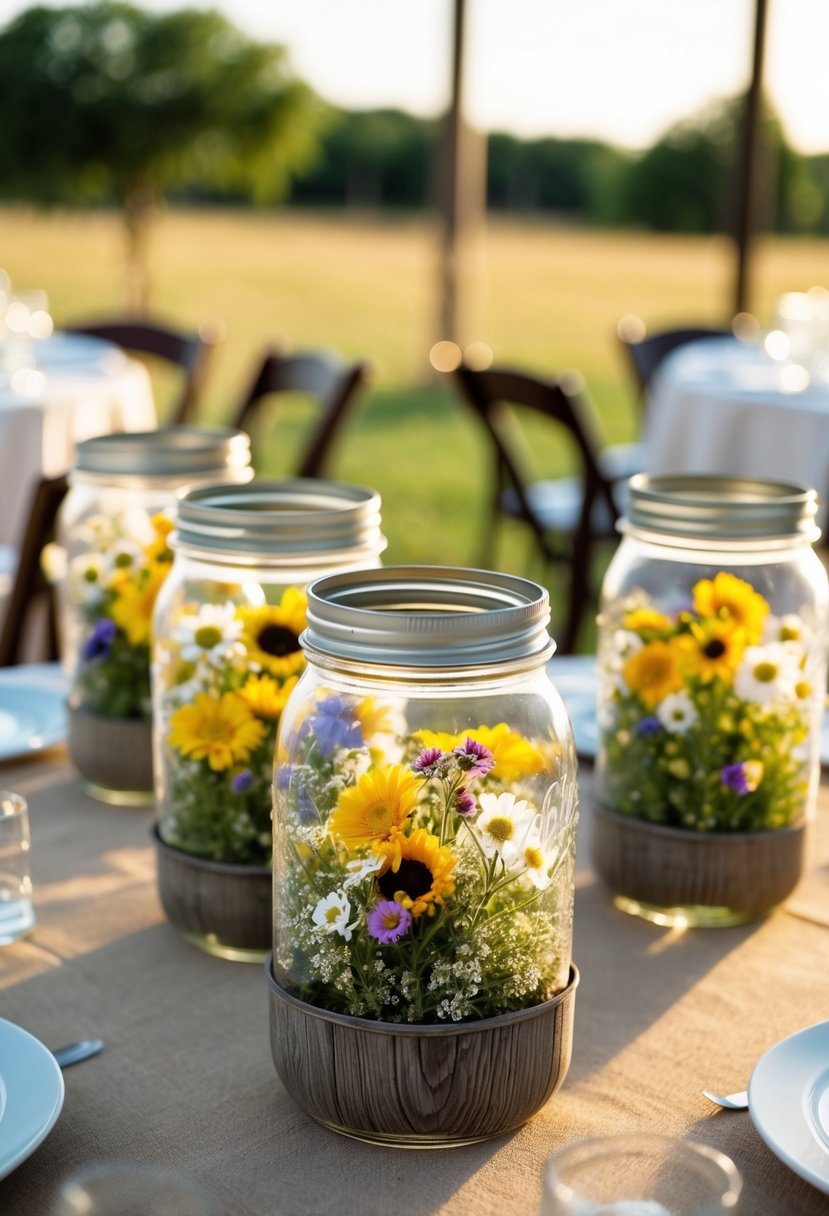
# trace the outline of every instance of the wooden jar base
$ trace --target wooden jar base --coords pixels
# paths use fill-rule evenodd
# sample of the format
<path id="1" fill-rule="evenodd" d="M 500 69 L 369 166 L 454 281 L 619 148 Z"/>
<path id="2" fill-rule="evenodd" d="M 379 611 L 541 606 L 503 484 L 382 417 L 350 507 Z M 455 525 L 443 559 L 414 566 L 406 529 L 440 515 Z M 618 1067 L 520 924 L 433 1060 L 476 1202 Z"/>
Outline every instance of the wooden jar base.
<path id="1" fill-rule="evenodd" d="M 575 992 L 580 976 L 573 965 L 567 987 L 552 1000 L 519 1012 L 468 1023 L 433 1025 L 390 1024 L 332 1013 L 293 997 L 275 981 L 270 958 L 264 967 L 270 991 L 270 1036 L 274 1066 L 288 1093 L 307 1114 L 329 1129 L 356 1139 L 389 1146 L 413 1148 L 455 1147 L 491 1138 L 518 1128 L 540 1109 L 563 1083 L 571 1060 Z"/>
<path id="2" fill-rule="evenodd" d="M 618 907 L 660 924 L 711 927 L 741 923 L 762 917 L 788 897 L 797 885 L 803 871 L 806 831 L 805 822 L 768 832 L 703 834 L 639 820 L 593 805 L 592 862 L 597 873 L 616 894 Z"/>
<path id="3" fill-rule="evenodd" d="M 270 867 L 233 865 L 211 861 L 175 848 L 163 841 L 156 825 L 153 832 L 157 856 L 157 880 L 160 899 L 168 920 L 189 942 L 210 954 L 235 961 L 260 962 L 270 953 L 272 938 L 272 872 Z"/>
<path id="4" fill-rule="evenodd" d="M 88 792 L 100 801 L 116 805 L 149 806 L 154 802 L 151 722 L 144 719 L 112 718 L 94 714 L 82 708 L 69 706 L 68 715 L 68 750 L 73 763 L 86 783 Z"/>

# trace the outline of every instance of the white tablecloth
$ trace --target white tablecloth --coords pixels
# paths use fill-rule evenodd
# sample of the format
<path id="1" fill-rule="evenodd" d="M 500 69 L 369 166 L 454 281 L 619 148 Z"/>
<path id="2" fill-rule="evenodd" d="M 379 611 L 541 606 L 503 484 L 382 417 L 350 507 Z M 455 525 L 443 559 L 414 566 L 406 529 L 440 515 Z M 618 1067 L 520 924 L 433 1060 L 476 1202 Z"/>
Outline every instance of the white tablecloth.
<path id="1" fill-rule="evenodd" d="M 0 544 L 19 546 L 33 488 L 41 475 L 54 476 L 67 471 L 74 462 L 75 443 L 102 433 L 155 429 L 157 422 L 151 383 L 145 367 L 109 343 L 79 335 L 58 334 L 35 344 L 33 366 L 0 371 Z"/>
<path id="2" fill-rule="evenodd" d="M 690 342 L 667 357 L 655 376 L 649 398 L 645 430 L 645 469 L 652 474 L 703 472 L 755 476 L 807 484 L 817 489 L 823 501 L 818 519 L 824 529 L 829 518 L 826 501 L 829 497 L 829 383 L 809 383 L 802 369 L 773 361 L 758 344 L 720 339 Z"/>

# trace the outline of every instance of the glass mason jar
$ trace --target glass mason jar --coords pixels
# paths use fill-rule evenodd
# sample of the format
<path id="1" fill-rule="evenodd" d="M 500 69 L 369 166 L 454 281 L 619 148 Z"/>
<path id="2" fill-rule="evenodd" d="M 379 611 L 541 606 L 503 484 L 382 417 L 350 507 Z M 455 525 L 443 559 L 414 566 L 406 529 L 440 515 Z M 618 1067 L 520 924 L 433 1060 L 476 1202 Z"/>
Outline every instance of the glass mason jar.
<path id="1" fill-rule="evenodd" d="M 530 581 L 494 572 L 434 567 L 402 567 L 320 579 L 308 589 L 308 627 L 301 640 L 308 664 L 283 712 L 278 738 L 274 783 L 274 882 L 273 981 L 292 997 L 332 1012 L 389 1023 L 448 1024 L 509 1014 L 548 1002 L 570 982 L 577 791 L 575 752 L 570 720 L 545 668 L 554 646 L 548 632 L 548 592 Z"/>
<path id="2" fill-rule="evenodd" d="M 113 803 L 146 803 L 153 798 L 150 672 L 151 624 L 154 599 L 170 568 L 172 555 L 168 543 L 176 497 L 191 487 L 217 482 L 236 483 L 251 479 L 249 436 L 237 430 L 189 426 L 95 437 L 77 445 L 75 466 L 70 475 L 70 488 L 58 517 L 57 539 L 66 563 L 58 588 L 61 611 L 61 651 L 70 686 L 69 751 L 76 766 L 95 796 Z"/>
<path id="3" fill-rule="evenodd" d="M 828 578 L 811 544 L 817 537 L 815 491 L 803 487 L 745 478 L 698 475 L 650 477 L 642 474 L 631 479 L 627 516 L 621 525 L 624 538 L 604 577 L 599 616 L 599 746 L 596 766 L 599 804 L 594 835 L 595 867 L 616 891 L 619 906 L 662 923 L 725 924 L 753 918 L 780 902 L 796 884 L 802 868 L 805 821 L 813 814 L 819 773 L 819 737 L 826 687 Z"/>
<path id="4" fill-rule="evenodd" d="M 263 958 L 271 941 L 270 889 L 272 774 L 276 730 L 281 711 L 305 664 L 298 638 L 306 624 L 306 584 L 320 575 L 378 565 L 386 542 L 381 532 L 380 498 L 373 490 L 312 478 L 193 490 L 178 503 L 177 528 L 169 541 L 176 556 L 155 608 L 153 679 L 155 781 L 160 812 L 157 836 L 161 895 L 168 917 L 192 941 L 215 954 L 233 958 Z M 209 868 L 218 893 L 199 907 L 184 895 L 190 881 L 205 885 Z M 250 878 L 257 878 L 261 899 L 252 893 Z M 234 895 L 228 894 L 235 874 L 241 884 Z M 234 906 L 226 920 L 222 917 L 226 903 Z"/>

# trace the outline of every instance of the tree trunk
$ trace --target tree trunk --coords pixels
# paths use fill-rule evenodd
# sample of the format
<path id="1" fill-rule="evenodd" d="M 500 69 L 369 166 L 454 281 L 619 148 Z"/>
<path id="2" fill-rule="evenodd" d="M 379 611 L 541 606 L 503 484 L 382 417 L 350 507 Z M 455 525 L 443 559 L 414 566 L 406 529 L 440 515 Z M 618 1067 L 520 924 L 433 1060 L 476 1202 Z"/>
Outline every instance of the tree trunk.
<path id="1" fill-rule="evenodd" d="M 149 249 L 151 228 L 156 211 L 156 199 L 154 190 L 148 183 L 141 181 L 132 184 L 125 194 L 123 207 L 127 242 L 126 287 L 126 308 L 129 315 L 138 316 L 145 314 L 148 309 L 150 289 L 149 268 Z"/>

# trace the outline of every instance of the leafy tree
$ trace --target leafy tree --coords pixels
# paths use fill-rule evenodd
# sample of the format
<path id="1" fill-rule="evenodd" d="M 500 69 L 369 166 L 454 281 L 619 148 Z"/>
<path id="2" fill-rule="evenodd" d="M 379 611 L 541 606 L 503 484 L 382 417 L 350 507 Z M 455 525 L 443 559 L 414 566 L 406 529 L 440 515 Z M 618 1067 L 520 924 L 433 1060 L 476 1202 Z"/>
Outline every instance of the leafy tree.
<path id="1" fill-rule="evenodd" d="M 146 305 L 146 256 L 149 225 L 159 200 L 176 184 L 205 183 L 224 191 L 243 190 L 257 201 L 275 200 L 285 194 L 291 174 L 310 161 L 328 110 L 308 88 L 291 75 L 284 48 L 251 41 L 218 13 L 186 9 L 158 16 L 117 0 L 57 9 L 36 6 L 22 13 L 0 32 L 0 189 L 7 197 L 83 201 L 114 200 L 122 208 L 127 227 L 132 307 Z"/>

